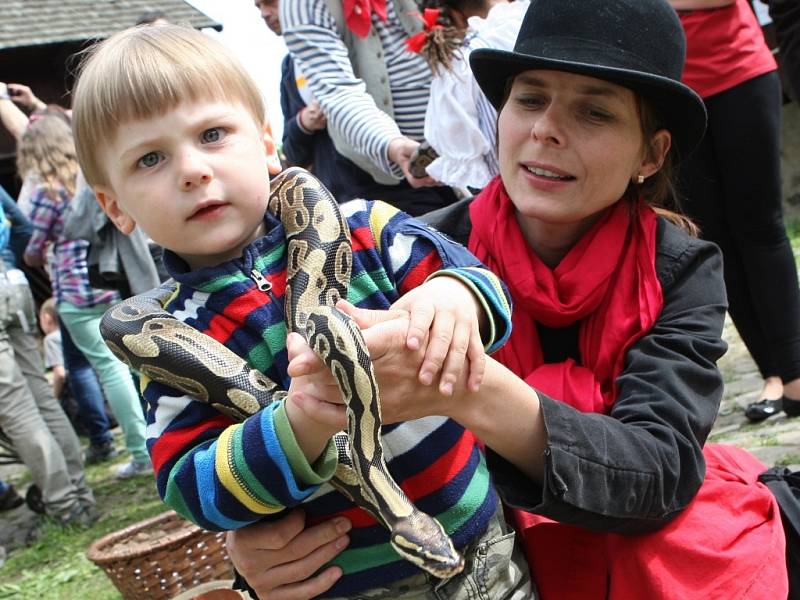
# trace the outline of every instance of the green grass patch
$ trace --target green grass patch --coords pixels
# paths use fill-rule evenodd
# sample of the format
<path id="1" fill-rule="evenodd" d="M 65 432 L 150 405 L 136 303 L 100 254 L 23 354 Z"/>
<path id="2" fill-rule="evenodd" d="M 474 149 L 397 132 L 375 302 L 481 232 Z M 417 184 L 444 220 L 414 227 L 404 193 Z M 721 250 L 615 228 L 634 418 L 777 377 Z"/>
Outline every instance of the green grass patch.
<path id="1" fill-rule="evenodd" d="M 85 553 L 92 542 L 110 533 L 168 510 L 158 497 L 153 477 L 141 477 L 123 481 L 113 478 L 113 467 L 130 459 L 126 457 L 113 462 L 87 467 L 87 478 L 96 497 L 100 519 L 90 528 L 62 527 L 51 522 L 44 522 L 41 537 L 30 546 L 11 552 L 0 572 L 0 599 L 79 600 L 119 600 L 121 596 L 105 573 L 86 558 Z M 19 486 L 21 480 L 15 480 L 14 484 Z"/>
<path id="2" fill-rule="evenodd" d="M 775 461 L 775 466 L 781 466 L 800 465 L 800 454 L 792 453 L 784 456 Z"/>

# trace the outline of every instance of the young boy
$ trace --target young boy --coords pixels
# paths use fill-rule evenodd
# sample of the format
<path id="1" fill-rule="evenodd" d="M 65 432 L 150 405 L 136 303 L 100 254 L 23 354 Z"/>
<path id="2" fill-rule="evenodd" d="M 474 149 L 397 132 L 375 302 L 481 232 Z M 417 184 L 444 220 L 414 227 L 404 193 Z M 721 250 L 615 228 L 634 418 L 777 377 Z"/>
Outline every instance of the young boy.
<path id="1" fill-rule="evenodd" d="M 148 403 L 148 444 L 161 497 L 180 514 L 208 529 L 234 529 L 301 503 L 311 519 L 325 520 L 345 511 L 357 517 L 349 548 L 336 559 L 345 574 L 327 596 L 347 596 L 375 589 L 430 589 L 429 579 L 390 548 L 387 531 L 326 484 L 335 468 L 334 430 L 302 409 L 300 388 L 309 382 L 287 376 L 286 330 L 282 298 L 286 280 L 285 229 L 266 209 L 269 194 L 268 163 L 275 146 L 268 132 L 261 95 L 241 65 L 217 42 L 188 28 L 166 26 L 125 30 L 99 45 L 87 59 L 75 91 L 73 109 L 77 148 L 83 172 L 108 216 L 126 234 L 138 224 L 164 251 L 165 264 L 179 286 L 165 310 L 222 343 L 289 391 L 288 396 L 237 424 L 205 403 L 143 377 L 142 392 Z M 386 309 L 404 293 L 420 284 L 429 287 L 430 293 L 413 295 L 412 322 L 430 324 L 424 316 L 432 313 L 432 340 L 452 315 L 464 315 L 450 322 L 440 389 L 449 394 L 465 358 L 447 350 L 451 338 L 469 338 L 472 349 L 479 337 L 477 313 L 482 314 L 490 351 L 503 342 L 510 328 L 509 304 L 499 281 L 462 248 L 385 203 L 356 200 L 341 207 L 352 235 L 354 253 L 348 300 L 363 308 Z M 452 420 L 435 417 L 386 427 L 383 439 L 391 472 L 421 508 L 439 519 L 459 549 L 468 548 L 467 571 L 450 583 L 471 587 L 472 552 L 504 533 L 496 495 L 475 438 Z M 498 573 L 527 571 L 522 560 L 513 565 L 510 545 L 503 562 L 493 563 L 491 579 L 502 583 L 489 589 L 489 598 L 523 598 L 526 577 L 494 577 Z M 430 343 L 420 377 L 431 382 L 436 370 L 428 359 L 435 344 Z M 260 291 L 254 278 L 271 281 L 271 294 Z M 481 355 L 468 351 L 471 362 L 480 363 Z M 470 372 L 472 385 L 481 373 Z M 445 307 L 457 307 L 444 317 Z"/>
<path id="2" fill-rule="evenodd" d="M 66 373 L 64 365 L 61 334 L 58 321 L 55 299 L 51 297 L 42 303 L 39 313 L 39 323 L 44 335 L 43 341 L 44 359 L 44 366 L 46 371 L 51 371 L 51 381 L 54 396 L 60 400 L 66 381 Z"/>

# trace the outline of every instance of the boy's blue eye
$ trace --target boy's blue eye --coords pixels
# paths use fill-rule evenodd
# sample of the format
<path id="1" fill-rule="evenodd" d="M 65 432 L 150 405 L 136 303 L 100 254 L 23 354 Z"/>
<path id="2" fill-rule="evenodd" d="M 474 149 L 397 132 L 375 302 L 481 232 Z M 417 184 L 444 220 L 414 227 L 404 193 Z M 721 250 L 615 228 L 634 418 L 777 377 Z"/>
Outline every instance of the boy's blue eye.
<path id="1" fill-rule="evenodd" d="M 137 167 L 144 168 L 151 168 L 155 166 L 159 163 L 160 159 L 160 154 L 156 152 L 149 152 L 141 157 L 137 162 Z"/>
<path id="2" fill-rule="evenodd" d="M 221 140 L 224 136 L 224 130 L 219 127 L 215 127 L 207 129 L 202 133 L 201 137 L 202 143 L 213 143 Z"/>

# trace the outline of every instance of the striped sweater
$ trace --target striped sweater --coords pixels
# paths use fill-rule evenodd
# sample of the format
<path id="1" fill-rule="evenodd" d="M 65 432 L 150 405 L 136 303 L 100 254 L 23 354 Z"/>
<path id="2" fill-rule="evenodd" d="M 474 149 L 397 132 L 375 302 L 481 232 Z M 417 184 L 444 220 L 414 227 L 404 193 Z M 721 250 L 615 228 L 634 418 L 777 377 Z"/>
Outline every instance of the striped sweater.
<path id="1" fill-rule="evenodd" d="M 328 595 L 347 595 L 396 581 L 417 572 L 417 568 L 405 561 L 390 547 L 386 530 L 326 483 L 334 473 L 336 455 L 332 443 L 312 466 L 297 446 L 282 403 L 277 401 L 239 424 L 206 405 L 162 384 L 143 378 L 141 387 L 148 406 L 147 442 L 154 466 L 159 494 L 169 506 L 191 521 L 210 530 L 235 529 L 302 503 L 310 522 L 319 522 L 343 513 L 354 522 L 349 548 L 334 560 L 345 572 Z M 180 285 L 166 307 L 175 317 L 218 340 L 288 390 L 286 338 L 282 298 L 286 284 L 284 228 L 268 213 L 265 217 L 267 234 L 247 247 L 240 258 L 209 268 L 189 272 L 183 260 L 166 251 L 165 264 Z M 360 307 L 382 309 L 438 271 L 457 277 L 477 292 L 489 314 L 492 334 L 487 350 L 495 350 L 510 334 L 510 302 L 502 284 L 462 247 L 385 203 L 359 200 L 341 205 L 352 234 L 353 264 L 348 300 Z M 498 502 L 475 437 L 449 418 L 431 417 L 384 427 L 384 443 L 390 471 L 412 500 L 423 510 L 439 518 L 458 547 L 463 547 L 482 533 Z M 254 268 L 272 283 L 271 296 L 259 290 L 250 276 Z"/>
<path id="2" fill-rule="evenodd" d="M 406 45 L 408 35 L 399 22 L 394 0 L 386 1 L 387 20 L 383 22 L 376 14 L 372 15 L 373 28 L 382 41 L 383 53 L 375 58 L 386 62 L 394 112 L 394 120 L 379 109 L 366 91 L 365 83 L 354 74 L 348 50 L 338 33 L 336 22 L 329 9 L 326 0 L 285 0 L 280 3 L 280 16 L 283 38 L 297 67 L 306 76 L 310 90 L 321 105 L 331 127 L 340 130 L 358 152 L 367 157 L 383 171 L 399 180 L 403 178 L 402 169 L 388 159 L 388 147 L 390 142 L 401 135 L 422 141 L 424 133 L 424 123 L 431 81 L 431 71 L 421 56 L 408 51 Z"/>

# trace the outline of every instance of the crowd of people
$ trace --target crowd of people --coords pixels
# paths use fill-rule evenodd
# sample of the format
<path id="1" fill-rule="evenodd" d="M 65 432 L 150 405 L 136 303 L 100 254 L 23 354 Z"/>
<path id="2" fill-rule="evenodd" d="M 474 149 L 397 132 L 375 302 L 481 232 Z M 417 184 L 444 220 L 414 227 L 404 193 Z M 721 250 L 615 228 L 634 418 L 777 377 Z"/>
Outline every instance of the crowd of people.
<path id="1" fill-rule="evenodd" d="M 762 391 L 744 413 L 749 422 L 800 414 L 800 287 L 782 213 L 780 158 L 781 83 L 749 0 L 254 0 L 267 28 L 287 42 L 280 83 L 284 138 L 277 147 L 258 88 L 237 59 L 216 40 L 157 13 L 95 45 L 84 57 L 68 109 L 43 103 L 24 83 L 0 83 L 0 122 L 16 138 L 21 191 L 16 201 L 0 188 L 0 424 L 33 476 L 37 509 L 61 524 L 91 525 L 98 517 L 83 465 L 117 457 L 111 428 L 119 424 L 130 459 L 114 471 L 117 477 L 153 477 L 160 497 L 179 514 L 207 529 L 224 530 L 239 589 L 253 598 L 445 598 L 456 599 L 781 598 L 789 592 L 785 536 L 777 501 L 757 477 L 767 468 L 742 449 L 706 443 L 722 398 L 723 321 L 728 311 L 763 378 Z M 411 501 L 436 518 L 466 561 L 459 574 L 438 578 L 401 557 L 378 518 L 329 485 L 337 470 L 336 433 L 355 424 L 330 371 L 284 318 L 295 266 L 283 222 L 267 210 L 271 177 L 291 165 L 306 167 L 339 202 L 352 243 L 352 286 L 336 307 L 361 328 L 381 392 L 382 446 L 388 469 Z M 99 332 L 106 311 L 169 278 L 172 286 L 165 313 L 208 336 L 208 347 L 231 351 L 287 392 L 240 421 L 171 380 L 141 377 L 111 354 Z M 798 45 L 788 2 L 770 1 L 788 61 Z M 34 298 L 25 272 L 45 268 L 53 297 Z M 0 511 L 25 502 L 13 486 L 0 480 Z M 89 439 L 83 454 L 75 428 Z"/>

